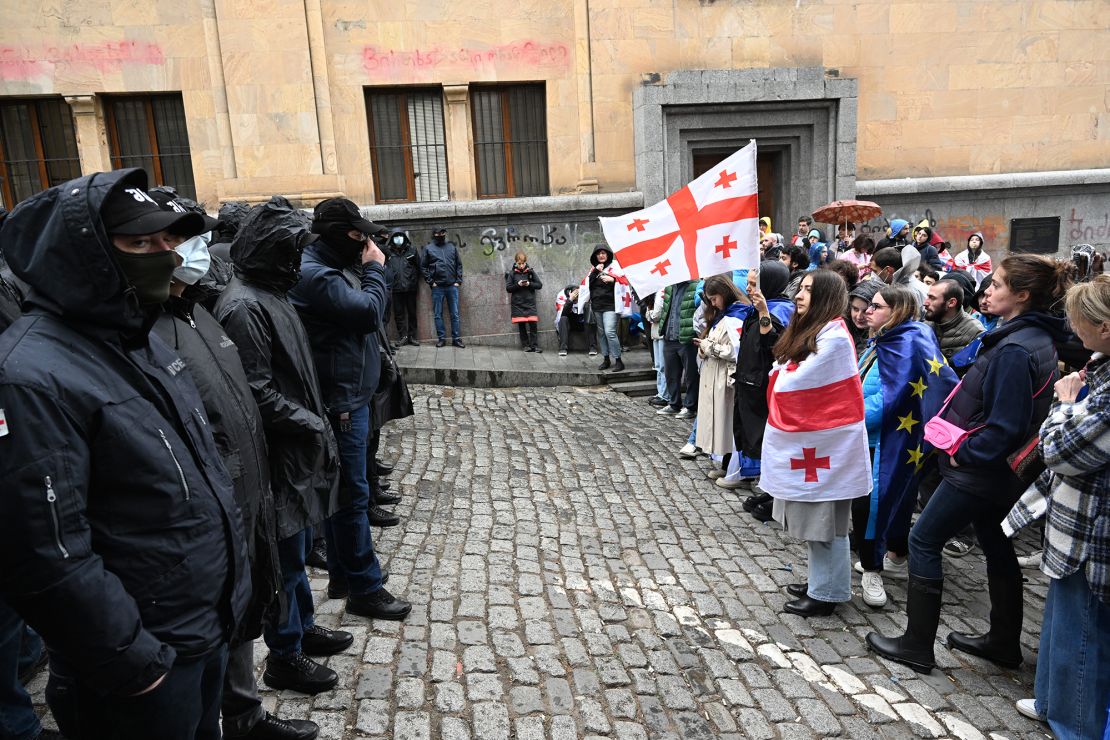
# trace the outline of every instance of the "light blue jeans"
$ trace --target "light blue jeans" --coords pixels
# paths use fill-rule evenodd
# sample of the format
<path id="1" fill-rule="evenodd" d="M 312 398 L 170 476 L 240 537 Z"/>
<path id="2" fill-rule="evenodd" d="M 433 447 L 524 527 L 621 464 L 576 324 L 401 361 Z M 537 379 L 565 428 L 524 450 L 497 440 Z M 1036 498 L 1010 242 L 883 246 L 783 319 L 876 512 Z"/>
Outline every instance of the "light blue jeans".
<path id="1" fill-rule="evenodd" d="M 834 537 L 831 542 L 807 541 L 809 557 L 808 568 L 808 597 L 827 602 L 848 602 L 851 598 L 851 564 L 848 536 Z"/>
<path id="2" fill-rule="evenodd" d="M 615 360 L 621 358 L 621 347 L 617 332 L 619 317 L 615 311 L 607 311 L 599 314 L 595 313 L 597 320 L 597 331 L 599 347 L 603 356 L 610 357 Z"/>
<path id="3" fill-rule="evenodd" d="M 653 346 L 654 368 L 657 374 L 657 396 L 670 402 L 667 392 L 667 384 L 664 366 L 664 360 L 663 353 L 665 340 L 661 338 L 653 340 Z"/>
<path id="4" fill-rule="evenodd" d="M 1034 690 L 1037 713 L 1045 717 L 1055 736 L 1061 740 L 1102 737 L 1110 728 L 1107 712 L 1110 699 L 1110 606 L 1102 602 L 1090 589 L 1084 569 L 1062 579 L 1051 579 L 1045 604 Z"/>

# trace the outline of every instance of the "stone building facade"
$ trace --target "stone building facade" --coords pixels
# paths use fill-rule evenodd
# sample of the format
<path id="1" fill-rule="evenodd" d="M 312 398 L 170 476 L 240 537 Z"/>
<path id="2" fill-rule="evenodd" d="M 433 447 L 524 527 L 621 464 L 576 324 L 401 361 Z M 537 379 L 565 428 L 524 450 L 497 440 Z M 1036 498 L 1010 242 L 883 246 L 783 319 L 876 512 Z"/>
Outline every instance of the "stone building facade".
<path id="1" fill-rule="evenodd" d="M 774 218 L 777 231 L 792 231 L 796 217 L 834 198 L 863 197 L 884 205 L 884 218 L 929 219 L 956 245 L 980 229 L 996 254 L 1015 248 L 1061 253 L 1078 241 L 1110 246 L 1110 4 L 1102 0 L 879 0 L 470 0 L 186 0 L 174 3 L 131 0 L 48 0 L 7 6 L 0 30 L 0 118 L 5 204 L 73 173 L 136 164 L 214 208 L 224 200 L 261 201 L 278 192 L 306 205 L 339 193 L 364 205 L 370 216 L 407 229 L 422 244 L 434 223 L 446 223 L 462 249 L 469 278 L 463 297 L 465 333 L 494 342 L 510 336 L 501 274 L 522 246 L 553 287 L 578 281 L 599 233 L 596 219 L 657 201 L 753 137 L 760 143 L 760 211 Z M 861 228 L 880 231 L 882 220 Z"/>

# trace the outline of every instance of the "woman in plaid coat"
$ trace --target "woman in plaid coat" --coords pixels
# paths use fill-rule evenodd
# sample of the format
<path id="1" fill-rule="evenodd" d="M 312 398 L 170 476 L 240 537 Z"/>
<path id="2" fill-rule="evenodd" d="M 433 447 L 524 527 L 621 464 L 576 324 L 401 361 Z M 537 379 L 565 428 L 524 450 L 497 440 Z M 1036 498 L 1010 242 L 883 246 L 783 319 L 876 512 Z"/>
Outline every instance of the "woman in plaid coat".
<path id="1" fill-rule="evenodd" d="M 1040 430 L 1043 458 L 1048 468 L 1014 507 L 1003 526 L 1008 535 L 1043 515 L 1046 519 L 1042 571 L 1051 578 L 1045 609 L 1035 683 L 1035 700 L 1022 699 L 1016 708 L 1025 715 L 1047 721 L 1057 738 L 1099 738 L 1109 731 L 1110 673 L 1106 666 L 1110 658 L 1110 276 L 1104 275 L 1071 288 L 1065 302 L 1071 326 L 1086 348 L 1096 352 L 1084 371 L 1066 376 L 1055 384 L 1057 400 Z"/>

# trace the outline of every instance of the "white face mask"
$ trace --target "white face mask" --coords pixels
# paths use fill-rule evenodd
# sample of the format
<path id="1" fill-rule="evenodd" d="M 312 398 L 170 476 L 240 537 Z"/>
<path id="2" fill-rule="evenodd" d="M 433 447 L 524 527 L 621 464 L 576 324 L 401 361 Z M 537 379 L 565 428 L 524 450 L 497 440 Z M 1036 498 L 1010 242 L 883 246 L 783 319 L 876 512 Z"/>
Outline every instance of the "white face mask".
<path id="1" fill-rule="evenodd" d="M 174 280 L 189 285 L 195 285 L 208 271 L 211 264 L 211 258 L 208 248 L 211 238 L 211 231 L 186 240 L 176 247 L 175 252 L 182 258 L 182 264 L 176 268 L 173 273 Z"/>
<path id="2" fill-rule="evenodd" d="M 404 237 L 402 236 L 397 236 L 393 237 L 393 244 L 398 245 L 398 246 L 403 245 L 404 241 Z"/>

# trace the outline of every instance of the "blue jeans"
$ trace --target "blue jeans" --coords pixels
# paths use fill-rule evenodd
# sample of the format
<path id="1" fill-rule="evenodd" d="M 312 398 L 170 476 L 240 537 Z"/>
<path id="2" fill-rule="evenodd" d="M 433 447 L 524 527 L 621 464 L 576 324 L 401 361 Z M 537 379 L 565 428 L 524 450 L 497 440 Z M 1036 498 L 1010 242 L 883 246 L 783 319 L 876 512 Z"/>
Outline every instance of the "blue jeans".
<path id="1" fill-rule="evenodd" d="M 653 346 L 654 368 L 656 372 L 657 396 L 669 402 L 670 398 L 667 394 L 667 381 L 664 363 L 664 349 L 665 341 L 662 338 L 653 340 Z"/>
<path id="2" fill-rule="evenodd" d="M 621 347 L 617 331 L 619 323 L 619 317 L 615 311 L 607 311 L 594 315 L 598 318 L 597 329 L 597 334 L 600 351 L 603 356 L 610 357 L 615 360 L 621 358 Z"/>
<path id="3" fill-rule="evenodd" d="M 1102 603 L 1090 589 L 1084 570 L 1080 570 L 1064 579 L 1052 579 L 1046 599 L 1034 689 L 1037 710 L 1060 740 L 1101 737 L 1107 726 L 1107 706 L 1110 696 L 1110 604 Z"/>
<path id="4" fill-rule="evenodd" d="M 966 492 L 943 480 L 914 524 L 909 536 L 909 572 L 915 576 L 933 579 L 943 579 L 942 548 L 947 541 L 961 532 L 968 524 L 972 524 L 986 560 L 988 578 L 1020 583 L 1022 577 L 1012 542 L 1002 531 L 1001 524 L 1011 508 L 1008 504 Z"/>
<path id="5" fill-rule="evenodd" d="M 282 588 L 288 603 L 288 615 L 283 623 L 274 623 L 267 619 L 264 627 L 264 639 L 271 652 L 279 656 L 290 656 L 299 653 L 304 630 L 314 624 L 314 613 L 312 595 L 305 568 L 305 559 L 312 546 L 311 529 L 306 529 L 277 543 L 277 547 L 282 580 Z"/>
<path id="6" fill-rule="evenodd" d="M 849 542 L 847 536 L 833 538 L 832 542 L 807 541 L 808 551 L 808 596 L 821 601 L 832 602 L 848 602 L 851 598 L 851 566 Z"/>
<path id="7" fill-rule="evenodd" d="M 350 503 L 325 521 L 329 576 L 348 582 L 350 594 L 357 596 L 380 590 L 382 586 L 380 565 L 375 553 L 368 518 L 368 509 L 370 502 L 370 489 L 367 474 L 367 456 L 370 434 L 370 410 L 368 405 L 350 412 L 350 430 L 344 432 L 337 417 L 330 418 L 336 434 L 340 457 L 340 485 L 342 494 Z"/>
<path id="8" fill-rule="evenodd" d="M 30 697 L 19 681 L 18 674 L 21 667 L 21 654 L 25 631 L 23 622 L 14 610 L 0 601 L 0 737 L 18 740 L 27 740 L 38 735 L 42 728 L 34 711 Z"/>
<path id="9" fill-rule="evenodd" d="M 458 286 L 438 286 L 432 288 L 432 296 L 435 327 L 438 339 L 443 340 L 446 336 L 445 326 L 443 320 L 443 307 L 444 299 L 447 299 L 450 316 L 452 335 L 452 339 L 460 339 L 461 333 L 459 314 Z"/>
<path id="10" fill-rule="evenodd" d="M 688 437 L 688 443 L 692 445 L 696 444 L 696 440 L 698 424 L 697 418 L 695 417 L 690 433 Z"/>

